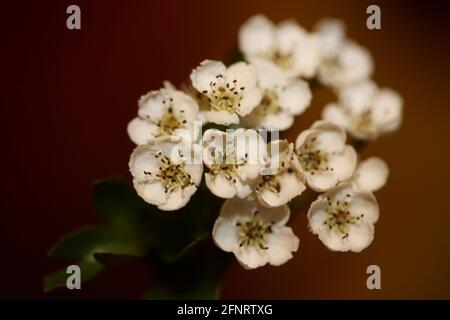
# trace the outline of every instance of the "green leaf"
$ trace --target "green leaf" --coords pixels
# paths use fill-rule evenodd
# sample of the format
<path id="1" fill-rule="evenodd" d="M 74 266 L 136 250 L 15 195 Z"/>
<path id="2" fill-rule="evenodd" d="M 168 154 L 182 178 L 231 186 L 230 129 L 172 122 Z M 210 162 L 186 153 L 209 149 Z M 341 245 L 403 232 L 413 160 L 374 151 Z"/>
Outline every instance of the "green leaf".
<path id="1" fill-rule="evenodd" d="M 44 292 L 48 292 L 57 288 L 66 287 L 66 282 L 69 275 L 66 273 L 66 269 L 62 269 L 44 277 Z M 81 281 L 84 282 L 96 276 L 103 268 L 102 264 L 101 264 L 92 258 L 87 258 L 82 261 L 76 264 L 80 267 L 81 273 Z"/>
<path id="2" fill-rule="evenodd" d="M 126 231 L 134 228 L 139 222 L 139 217 L 144 214 L 145 215 L 155 214 L 157 210 L 139 197 L 133 188 L 123 181 L 116 179 L 106 179 L 104 180 L 98 181 L 94 184 L 93 193 L 93 199 L 97 214 L 115 227 Z"/>
<path id="3" fill-rule="evenodd" d="M 133 256 L 143 256 L 144 252 L 136 242 L 129 239 L 117 232 L 106 227 L 96 226 L 87 226 L 71 233 L 62 238 L 48 253 L 50 257 L 63 260 L 80 260 L 88 257 L 92 257 L 94 253 L 99 253 L 122 254 Z"/>

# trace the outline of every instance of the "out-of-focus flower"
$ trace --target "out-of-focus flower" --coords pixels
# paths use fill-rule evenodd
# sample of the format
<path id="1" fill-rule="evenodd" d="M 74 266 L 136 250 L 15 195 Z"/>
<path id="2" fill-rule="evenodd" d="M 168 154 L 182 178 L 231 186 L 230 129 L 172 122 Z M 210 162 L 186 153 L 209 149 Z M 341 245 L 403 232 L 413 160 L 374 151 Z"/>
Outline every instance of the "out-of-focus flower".
<path id="1" fill-rule="evenodd" d="M 287 203 L 293 198 L 300 195 L 306 188 L 303 175 L 299 168 L 298 160 L 294 150 L 294 145 L 286 140 L 278 140 L 268 143 L 268 153 L 267 157 L 270 161 L 266 164 L 267 174 L 262 175 L 258 184 L 255 189 L 255 194 L 258 201 L 265 207 L 276 207 L 281 206 Z"/>
<path id="2" fill-rule="evenodd" d="M 285 205 L 275 208 L 264 208 L 254 201 L 250 201 L 234 198 L 235 199 L 226 200 L 222 206 L 220 214 L 215 223 L 212 234 L 215 242 L 218 247 L 227 252 L 233 252 L 240 264 L 248 269 L 252 269 L 263 266 L 268 263 L 275 266 L 280 266 L 292 258 L 292 253 L 298 250 L 299 244 L 299 240 L 295 235 L 290 227 L 284 226 L 289 218 L 290 212 L 289 207 Z"/>
<path id="3" fill-rule="evenodd" d="M 138 194 L 147 202 L 156 206 L 162 210 L 176 210 L 186 205 L 192 196 L 196 191 L 202 177 L 203 167 L 200 161 L 192 161 L 200 158 L 200 150 L 193 144 L 184 144 L 180 138 L 170 137 L 162 137 L 152 141 L 150 144 L 137 146 L 131 155 L 129 166 L 130 171 L 133 177 L 133 184 Z M 191 153 L 195 153 L 193 158 Z"/>
<path id="4" fill-rule="evenodd" d="M 376 157 L 371 157 L 359 163 L 357 167 L 354 175 L 351 181 L 354 189 L 357 190 L 374 192 L 382 188 L 386 183 L 387 179 L 389 175 L 389 169 L 385 161 L 380 158 Z"/>
<path id="5" fill-rule="evenodd" d="M 357 156 L 356 152 L 352 146 L 346 144 L 346 135 L 344 130 L 340 127 L 330 122 L 324 121 L 316 121 L 309 129 L 304 131 L 297 137 L 295 146 L 300 166 L 300 170 L 304 175 L 308 186 L 317 191 L 322 192 L 334 187 L 340 182 L 348 179 L 353 175 L 357 161 Z"/>
<path id="6" fill-rule="evenodd" d="M 314 33 L 318 40 L 322 59 L 331 59 L 336 57 L 343 44 L 346 39 L 346 34 L 345 25 L 343 21 L 338 19 L 332 18 L 324 18 L 319 21 L 314 27 Z"/>
<path id="7" fill-rule="evenodd" d="M 257 72 L 260 86 L 263 90 L 263 97 L 259 105 L 248 115 L 243 119 L 250 125 L 256 128 L 261 128 L 285 130 L 292 126 L 295 116 L 303 113 L 310 103 L 312 96 L 309 86 L 305 81 L 299 79 L 291 81 L 286 76 L 279 68 L 269 61 L 260 58 L 256 58 L 252 60 Z"/>
<path id="8" fill-rule="evenodd" d="M 131 140 L 138 145 L 143 145 L 148 143 L 159 137 L 170 136 L 188 136 L 192 141 L 194 138 L 194 122 L 196 118 L 198 110 L 198 105 L 191 97 L 180 91 L 169 88 L 164 88 L 156 91 L 152 91 L 141 97 L 138 103 L 138 117 L 134 118 L 128 125 L 127 130 Z"/>
<path id="9" fill-rule="evenodd" d="M 368 247 L 374 239 L 374 225 L 378 219 L 379 215 L 379 208 L 376 200 L 371 192 L 355 191 L 350 184 L 343 184 L 319 196 L 317 200 L 312 203 L 308 213 L 308 218 L 310 230 L 319 237 L 323 244 L 333 251 L 350 251 L 359 252 Z"/>
<path id="10" fill-rule="evenodd" d="M 353 41 L 348 39 L 340 45 L 336 53 L 323 59 L 320 65 L 318 72 L 319 79 L 323 84 L 331 86 L 335 88 L 339 88 L 368 79 L 372 75 L 374 68 L 372 57 L 367 49 L 359 45 Z"/>
<path id="11" fill-rule="evenodd" d="M 341 126 L 354 137 L 361 140 L 373 140 L 382 135 L 395 131 L 400 127 L 402 120 L 402 114 L 403 102 L 401 96 L 393 90 L 386 88 L 379 89 L 373 81 L 366 81 L 342 88 L 338 93 L 340 102 L 328 104 L 324 109 L 322 115 L 324 119 L 335 123 Z"/>
<path id="12" fill-rule="evenodd" d="M 283 21 L 277 27 L 266 17 L 262 15 L 255 15 L 246 21 L 241 27 L 239 31 L 239 46 L 248 61 L 253 62 L 253 58 L 262 58 L 272 62 L 285 72 L 288 77 L 296 77 L 300 76 L 310 78 L 316 74 L 317 68 L 320 61 L 320 56 L 319 45 L 314 35 L 309 33 L 293 21 Z"/>
<path id="13" fill-rule="evenodd" d="M 209 60 L 205 60 L 195 69 L 191 73 L 190 78 L 194 87 L 201 93 L 207 97 L 210 109 L 206 114 L 207 121 L 222 125 L 239 124 L 239 118 L 248 114 L 260 103 L 262 96 L 261 91 L 257 84 L 258 80 L 256 72 L 253 66 L 243 62 L 239 62 L 232 65 L 227 68 L 222 62 Z"/>
<path id="14" fill-rule="evenodd" d="M 223 198 L 231 198 L 235 196 L 242 198 L 248 197 L 251 193 L 267 154 L 266 145 L 262 137 L 254 130 L 238 129 L 230 133 L 225 132 L 214 129 L 207 129 L 203 136 L 203 150 L 202 154 L 205 167 L 205 182 L 210 191 L 217 196 Z"/>

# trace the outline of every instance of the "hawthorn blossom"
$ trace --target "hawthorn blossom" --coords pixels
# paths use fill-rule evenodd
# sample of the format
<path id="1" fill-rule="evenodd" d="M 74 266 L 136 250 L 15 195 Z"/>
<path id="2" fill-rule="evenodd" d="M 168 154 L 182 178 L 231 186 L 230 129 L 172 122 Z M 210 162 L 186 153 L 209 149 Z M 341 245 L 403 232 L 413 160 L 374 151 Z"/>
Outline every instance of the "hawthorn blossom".
<path id="1" fill-rule="evenodd" d="M 324 18 L 317 22 L 314 28 L 314 33 L 318 40 L 322 59 L 331 59 L 337 55 L 343 44 L 346 39 L 346 33 L 345 26 L 344 22 L 338 19 L 332 18 Z"/>
<path id="2" fill-rule="evenodd" d="M 298 160 L 294 150 L 294 145 L 286 140 L 278 140 L 268 143 L 268 157 L 271 160 L 266 164 L 267 174 L 263 171 L 259 182 L 255 189 L 255 194 L 258 201 L 265 207 L 278 207 L 287 203 L 295 197 L 300 195 L 306 188 L 303 175 L 299 169 Z"/>
<path id="3" fill-rule="evenodd" d="M 196 118 L 198 110 L 198 105 L 193 99 L 184 93 L 172 88 L 167 87 L 162 89 L 150 92 L 144 95 L 139 99 L 138 106 L 138 116 L 131 121 L 128 125 L 127 130 L 131 140 L 138 145 L 143 145 L 151 142 L 155 139 L 161 137 L 174 135 L 179 136 L 188 136 L 194 140 L 194 122 Z"/>
<path id="4" fill-rule="evenodd" d="M 243 119 L 250 125 L 256 128 L 261 128 L 285 130 L 292 126 L 296 115 L 300 115 L 309 106 L 312 96 L 309 86 L 304 80 L 289 80 L 283 72 L 272 63 L 260 58 L 254 58 L 253 63 L 257 72 L 259 80 L 259 84 L 263 91 L 263 97 L 259 105 L 248 115 Z"/>
<path id="5" fill-rule="evenodd" d="M 346 39 L 343 43 L 337 46 L 337 52 L 326 57 L 321 61 L 318 72 L 318 76 L 321 83 L 331 86 L 335 88 L 339 88 L 359 82 L 370 78 L 374 70 L 374 66 L 372 58 L 368 50 L 351 40 Z"/>
<path id="6" fill-rule="evenodd" d="M 357 191 L 352 188 L 350 184 L 343 184 L 319 196 L 317 200 L 312 203 L 308 213 L 309 228 L 313 233 L 317 235 L 324 245 L 333 251 L 348 251 L 359 252 L 366 248 L 372 243 L 374 236 L 374 225 L 377 221 L 379 216 L 379 208 L 376 200 L 372 193 L 364 191 Z"/>
<path id="7" fill-rule="evenodd" d="M 310 78 L 314 76 L 320 61 L 320 56 L 319 45 L 314 35 L 309 33 L 293 21 L 283 21 L 277 27 L 266 17 L 262 15 L 255 15 L 247 20 L 241 27 L 239 31 L 239 46 L 246 59 L 252 63 L 254 58 L 263 58 L 279 67 L 288 77 L 303 77 Z"/>
<path id="8" fill-rule="evenodd" d="M 371 157 L 359 163 L 355 171 L 353 178 L 351 179 L 352 185 L 355 190 L 367 191 L 374 192 L 382 188 L 386 183 L 389 173 L 389 169 L 386 163 L 381 158 L 375 157 Z"/>
<path id="9" fill-rule="evenodd" d="M 247 269 L 252 269 L 266 265 L 267 263 L 274 266 L 279 266 L 283 264 L 293 257 L 292 253 L 298 250 L 299 244 L 299 240 L 295 235 L 290 227 L 284 226 L 289 218 L 290 212 L 289 207 L 285 205 L 275 208 L 267 208 L 260 206 L 257 202 L 234 198 L 225 201 L 213 228 L 212 235 L 217 246 L 221 249 L 227 252 L 232 252 L 243 267 Z"/>
<path id="10" fill-rule="evenodd" d="M 185 206 L 197 189 L 202 177 L 203 167 L 200 161 L 194 161 L 200 157 L 199 150 L 192 144 L 184 143 L 181 138 L 167 137 L 163 137 L 154 140 L 146 145 L 141 145 L 137 146 L 131 155 L 129 166 L 130 171 L 133 177 L 133 184 L 139 196 L 149 203 L 155 205 L 162 210 L 176 210 Z M 194 158 L 192 157 L 191 152 L 195 153 Z"/>
<path id="11" fill-rule="evenodd" d="M 373 81 L 365 81 L 360 83 L 345 87 L 338 92 L 339 98 L 339 103 L 329 103 L 324 109 L 322 115 L 323 119 L 333 122 L 341 126 L 354 137 L 361 140 L 373 140 L 385 134 L 390 133 L 396 130 L 400 127 L 402 120 L 402 112 L 403 104 L 402 97 L 392 89 L 384 88 L 379 89 Z"/>
<path id="12" fill-rule="evenodd" d="M 208 101 L 210 110 L 206 113 L 206 119 L 210 122 L 223 125 L 238 124 L 239 118 L 248 114 L 260 103 L 262 96 L 261 91 L 257 84 L 258 79 L 255 70 L 253 66 L 243 62 L 239 62 L 232 65 L 227 68 L 222 62 L 209 60 L 204 60 L 197 68 L 193 70 L 190 76 L 193 85 L 201 94 L 205 95 Z"/>
<path id="13" fill-rule="evenodd" d="M 214 129 L 207 129 L 203 136 L 203 150 L 202 154 L 205 167 L 205 182 L 210 191 L 215 195 L 222 198 L 231 198 L 236 196 L 244 199 L 250 195 L 259 175 L 266 156 L 266 145 L 263 139 L 255 130 L 237 129 L 230 133 L 221 131 Z"/>
<path id="14" fill-rule="evenodd" d="M 304 131 L 297 137 L 295 146 L 301 172 L 305 177 L 307 185 L 313 189 L 320 192 L 325 191 L 334 187 L 340 182 L 348 179 L 353 175 L 357 161 L 357 156 L 356 152 L 352 146 L 346 144 L 346 135 L 344 130 L 340 127 L 330 122 L 324 121 L 316 121 L 309 129 Z"/>

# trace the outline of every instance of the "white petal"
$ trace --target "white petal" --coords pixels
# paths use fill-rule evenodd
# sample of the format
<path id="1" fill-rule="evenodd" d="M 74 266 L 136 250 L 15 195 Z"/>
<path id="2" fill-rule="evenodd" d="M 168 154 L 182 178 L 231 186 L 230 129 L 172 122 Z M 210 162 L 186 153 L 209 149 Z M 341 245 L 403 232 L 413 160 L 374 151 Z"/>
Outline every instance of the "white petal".
<path id="1" fill-rule="evenodd" d="M 257 208 L 259 211 L 260 217 L 264 222 L 268 223 L 272 223 L 276 226 L 284 226 L 287 222 L 289 220 L 290 214 L 290 209 L 288 205 L 283 205 L 278 207 L 272 208 L 263 207 L 259 205 L 258 204 Z"/>
<path id="2" fill-rule="evenodd" d="M 389 173 L 389 169 L 387 165 L 381 158 L 376 157 L 372 157 L 365 160 L 359 164 L 356 170 L 353 180 L 355 187 L 360 190 L 364 190 L 373 192 L 378 190 L 382 188 L 385 184 L 387 180 Z"/>
<path id="3" fill-rule="evenodd" d="M 355 252 L 359 252 L 368 247 L 372 242 L 374 238 L 374 228 L 373 224 L 367 223 L 361 223 L 356 225 L 350 225 L 348 232 L 349 235 L 347 239 L 349 248 L 348 250 Z"/>
<path id="4" fill-rule="evenodd" d="M 158 170 L 159 165 L 158 161 L 154 158 L 154 151 L 150 145 L 142 145 L 136 147 L 132 153 L 130 157 L 129 166 L 130 171 L 134 177 L 140 182 L 149 180 Z M 152 175 L 147 174 L 151 173 Z"/>
<path id="5" fill-rule="evenodd" d="M 329 103 L 329 104 L 325 106 L 322 112 L 322 117 L 323 119 L 334 123 L 346 129 L 349 127 L 349 122 L 350 120 L 347 114 L 346 114 L 341 106 L 335 103 Z"/>
<path id="6" fill-rule="evenodd" d="M 275 192 L 268 189 L 264 189 L 257 192 L 257 195 L 260 200 L 262 200 L 263 204 L 268 207 L 278 207 L 285 204 L 295 197 L 300 195 L 306 188 L 299 174 L 293 171 L 289 173 L 286 169 L 285 171 L 276 175 L 276 178 L 280 186 L 280 192 Z"/>
<path id="7" fill-rule="evenodd" d="M 321 55 L 326 58 L 331 58 L 337 54 L 342 44 L 345 37 L 345 25 L 343 21 L 338 19 L 328 18 L 324 18 L 319 21 L 314 27 L 315 33 L 318 37 L 320 41 L 321 49 Z"/>
<path id="8" fill-rule="evenodd" d="M 343 153 L 338 154 L 334 155 L 330 155 L 328 162 L 330 168 L 333 168 L 333 172 L 337 177 L 339 181 L 343 181 L 351 177 L 355 170 L 357 162 L 357 154 L 355 150 L 352 146 L 346 145 L 344 149 Z"/>
<path id="9" fill-rule="evenodd" d="M 280 22 L 277 33 L 275 41 L 276 41 L 275 45 L 279 52 L 283 54 L 288 54 L 292 52 L 295 48 L 299 41 L 306 37 L 306 31 L 295 22 L 290 20 Z"/>
<path id="10" fill-rule="evenodd" d="M 247 159 L 247 164 L 259 166 L 267 154 L 266 144 L 263 138 L 256 130 L 250 129 L 243 129 L 241 128 L 234 131 L 235 147 L 234 151 L 237 159 Z M 251 173 L 248 177 L 252 178 L 254 177 Z M 257 166 L 254 170 L 260 170 Z M 243 179 L 247 179 L 247 177 L 243 177 Z"/>
<path id="11" fill-rule="evenodd" d="M 231 84 L 235 80 L 236 87 L 240 89 L 241 87 L 243 91 L 249 90 L 255 88 L 257 84 L 258 79 L 255 67 L 251 65 L 244 62 L 237 62 L 228 67 L 226 74 L 226 78 L 225 81 Z"/>
<path id="12" fill-rule="evenodd" d="M 358 113 L 363 112 L 369 106 L 372 104 L 372 101 L 378 89 L 375 83 L 370 80 L 366 80 L 358 83 L 347 86 L 339 90 L 339 99 L 345 107 L 350 108 L 351 112 Z"/>
<path id="13" fill-rule="evenodd" d="M 203 60 L 197 68 L 193 70 L 190 76 L 191 81 L 193 86 L 200 92 L 208 91 L 209 92 L 211 88 L 210 85 L 211 81 L 216 81 L 216 75 L 222 75 L 222 76 L 226 74 L 226 67 L 222 62 L 218 61 L 208 60 Z"/>
<path id="14" fill-rule="evenodd" d="M 316 131 L 314 130 L 308 129 L 303 131 L 297 136 L 295 144 L 295 149 L 297 149 L 298 150 L 312 134 L 316 133 Z"/>
<path id="15" fill-rule="evenodd" d="M 190 175 L 191 179 L 191 180 L 194 184 L 199 185 L 201 181 L 203 171 L 203 167 L 202 164 L 185 164 L 184 169 L 185 172 Z"/>
<path id="16" fill-rule="evenodd" d="M 350 213 L 354 216 L 359 216 L 363 215 L 361 218 L 362 220 L 372 224 L 378 221 L 379 215 L 379 207 L 377 202 L 375 198 L 372 193 L 366 192 L 360 192 L 355 194 L 352 198 L 349 208 Z"/>
<path id="17" fill-rule="evenodd" d="M 343 128 L 329 121 L 320 120 L 313 123 L 311 129 L 318 132 L 317 139 L 317 144 L 318 148 L 325 151 L 334 152 L 338 152 L 343 150 L 345 145 L 346 138 L 346 134 Z"/>
<path id="18" fill-rule="evenodd" d="M 314 36 L 308 35 L 302 39 L 298 42 L 295 49 L 294 60 L 294 65 L 293 69 L 296 70 L 295 75 L 299 75 L 304 77 L 309 78 L 313 77 L 316 73 L 319 65 L 320 59 L 320 49 L 319 44 L 317 40 Z"/>
<path id="19" fill-rule="evenodd" d="M 288 85 L 285 89 L 281 91 L 278 97 L 279 99 L 279 104 L 282 108 L 288 112 L 293 115 L 298 115 L 304 112 L 311 102 L 312 96 L 309 86 L 306 82 L 301 80 L 297 80 Z"/>
<path id="20" fill-rule="evenodd" d="M 282 227 L 274 229 L 274 232 L 267 234 L 267 244 L 268 248 L 266 253 L 269 257 L 269 263 L 275 266 L 279 266 L 283 264 L 293 257 L 292 252 L 296 252 L 298 249 L 300 241 L 296 235 L 295 235 L 290 227 Z"/>
<path id="21" fill-rule="evenodd" d="M 142 183 L 137 186 L 137 191 L 140 196 L 148 203 L 158 206 L 166 204 L 168 200 L 166 199 L 168 198 L 166 194 L 163 186 L 161 182 L 157 181 L 158 182 L 148 183 Z"/>
<path id="22" fill-rule="evenodd" d="M 370 77 L 374 69 L 373 64 L 372 57 L 367 49 L 353 42 L 347 42 L 340 53 L 339 58 L 339 63 L 343 66 L 342 69 L 340 79 L 340 84 L 343 85 L 349 84 L 364 80 Z"/>
<path id="23" fill-rule="evenodd" d="M 271 114 L 269 114 L 261 118 L 258 118 L 258 123 L 256 126 L 259 128 L 273 129 L 282 130 L 286 130 L 290 128 L 293 124 L 295 119 L 294 116 L 285 112 L 282 111 L 277 113 Z"/>
<path id="24" fill-rule="evenodd" d="M 242 199 L 244 199 L 248 197 L 253 191 L 253 189 L 252 184 L 248 184 L 247 181 L 244 184 L 240 179 L 236 179 L 235 183 L 234 181 L 234 185 L 236 192 L 236 196 Z"/>
<path id="25" fill-rule="evenodd" d="M 131 140 L 136 144 L 139 145 L 147 144 L 153 140 L 158 131 L 158 127 L 150 122 L 139 118 L 135 118 L 131 121 L 130 121 L 127 127 L 127 131 Z"/>
<path id="26" fill-rule="evenodd" d="M 374 121 L 378 123 L 381 127 L 384 132 L 388 132 L 396 130 L 400 126 L 402 119 L 402 106 L 403 104 L 401 96 L 396 92 L 390 89 L 385 88 L 379 91 L 375 98 L 373 102 L 372 108 Z"/>
<path id="27" fill-rule="evenodd" d="M 324 222 L 328 219 L 328 215 L 326 211 L 325 212 L 326 206 L 326 201 L 320 196 L 319 195 L 318 199 L 313 202 L 312 202 L 307 215 L 308 219 L 309 226 L 311 230 L 314 234 L 317 234 L 323 230 L 325 230 L 326 226 L 325 227 Z"/>
<path id="28" fill-rule="evenodd" d="M 249 56 L 256 55 L 264 54 L 271 51 L 273 46 L 274 37 L 275 31 L 275 27 L 271 21 L 266 17 L 262 15 L 255 15 L 246 21 L 241 27 L 239 31 L 239 45 L 240 49 L 244 54 Z"/>
<path id="29" fill-rule="evenodd" d="M 253 246 L 243 246 L 234 251 L 236 257 L 241 265 L 247 269 L 254 269 L 263 266 L 268 263 L 268 256 L 265 252 L 260 249 Z"/>
<path id="30" fill-rule="evenodd" d="M 173 107 L 173 112 L 176 118 L 181 120 L 185 120 L 191 124 L 196 118 L 197 113 L 199 108 L 196 102 L 188 95 L 180 91 L 174 90 L 169 90 L 170 94 L 173 100 L 171 104 Z"/>
<path id="31" fill-rule="evenodd" d="M 321 192 L 328 190 L 336 186 L 339 181 L 337 176 L 331 172 L 329 171 L 318 171 L 313 174 L 306 172 L 305 175 L 306 180 L 309 187 L 316 191 Z"/>
<path id="32" fill-rule="evenodd" d="M 240 116 L 244 116 L 250 113 L 254 108 L 258 106 L 261 101 L 262 97 L 262 93 L 261 89 L 254 87 L 256 88 L 249 89 L 242 93 L 242 98 L 240 101 L 240 106 L 237 107 L 237 112 L 238 112 Z"/>
<path id="33" fill-rule="evenodd" d="M 210 191 L 215 195 L 222 198 L 233 198 L 236 194 L 236 190 L 234 185 L 232 181 L 226 179 L 223 175 L 218 174 L 220 175 L 213 176 L 209 173 L 205 173 L 205 182 Z"/>
<path id="34" fill-rule="evenodd" d="M 227 252 L 235 251 L 239 246 L 239 238 L 238 231 L 235 226 L 235 220 L 229 219 L 219 216 L 215 222 L 213 229 L 212 234 L 214 241 L 219 248 Z"/>
<path id="35" fill-rule="evenodd" d="M 274 90 L 275 88 L 279 88 L 283 87 L 288 83 L 288 79 L 282 70 L 270 60 L 261 58 L 251 58 L 250 61 L 255 67 L 258 76 L 260 88 L 267 90 Z"/>
<path id="36" fill-rule="evenodd" d="M 277 229 L 272 233 L 267 234 L 267 254 L 269 257 L 269 263 L 274 266 L 279 266 L 285 263 L 293 257 L 291 253 L 297 251 L 300 244 L 300 241 L 294 233 L 291 228 L 287 227 L 282 227 Z"/>
<path id="37" fill-rule="evenodd" d="M 230 113 L 227 111 L 207 111 L 206 116 L 207 120 L 210 122 L 227 126 L 231 124 L 237 124 L 239 123 L 239 119 L 238 115 L 234 113 Z"/>
<path id="38" fill-rule="evenodd" d="M 162 90 L 148 92 L 148 93 L 140 97 L 138 104 L 139 105 L 138 114 L 140 118 L 150 120 L 156 122 L 160 120 L 163 115 L 167 112 L 167 108 L 168 104 L 162 102 L 168 99 L 165 89 L 160 89 Z"/>
<path id="39" fill-rule="evenodd" d="M 193 186 L 189 186 L 183 189 L 179 188 L 167 194 L 167 202 L 164 204 L 157 206 L 161 210 L 168 211 L 172 211 L 177 210 L 185 206 L 190 199 L 191 195 L 195 193 L 196 189 L 197 188 Z"/>

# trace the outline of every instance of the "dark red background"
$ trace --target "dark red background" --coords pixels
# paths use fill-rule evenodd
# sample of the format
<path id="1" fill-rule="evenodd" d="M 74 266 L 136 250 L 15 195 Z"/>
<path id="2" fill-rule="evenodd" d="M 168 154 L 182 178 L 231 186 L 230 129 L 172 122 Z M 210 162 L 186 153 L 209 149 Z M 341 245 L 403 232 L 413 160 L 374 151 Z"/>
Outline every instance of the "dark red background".
<path id="1" fill-rule="evenodd" d="M 90 198 L 91 183 L 99 178 L 118 174 L 128 178 L 127 161 L 133 146 L 126 133 L 126 125 L 136 112 L 138 97 L 149 90 L 159 88 L 163 80 L 182 81 L 197 64 L 205 58 L 226 60 L 235 46 L 239 25 L 252 14 L 263 12 L 276 21 L 286 18 L 295 18 L 308 29 L 323 16 L 336 16 L 347 21 L 349 35 L 372 50 L 376 63 L 375 81 L 399 90 L 405 98 L 405 124 L 400 132 L 380 140 L 366 150 L 365 155 L 380 155 L 390 164 L 391 174 L 388 186 L 377 194 L 382 210 L 374 244 L 360 255 L 330 253 L 306 230 L 306 218 L 302 216 L 290 223 L 303 241 L 300 250 L 291 262 L 280 268 L 266 267 L 249 273 L 236 264 L 231 267 L 224 280 L 222 298 L 450 298 L 450 214 L 448 204 L 450 151 L 449 146 L 449 6 L 444 2 L 377 1 L 382 11 L 382 30 L 370 31 L 365 26 L 367 6 L 373 2 L 355 1 L 79 1 L 4 2 L 1 7 L 1 59 L 2 63 L 1 126 L 2 165 L 0 237 L 2 241 L 0 264 L 0 298 L 136 298 L 152 281 L 144 267 L 138 264 L 114 267 L 76 292 L 62 289 L 46 295 L 42 294 L 42 276 L 59 265 L 45 257 L 45 251 L 63 234 L 88 223 L 98 222 Z M 313 105 L 286 135 L 292 139 L 317 118 L 324 103 L 333 98 L 327 90 L 321 90 L 315 94 Z M 380 264 L 383 273 L 382 290 L 375 292 L 365 288 L 365 268 L 370 264 Z M 66 27 L 66 6 L 77 3 L 82 9 L 82 31 L 69 31 Z"/>

